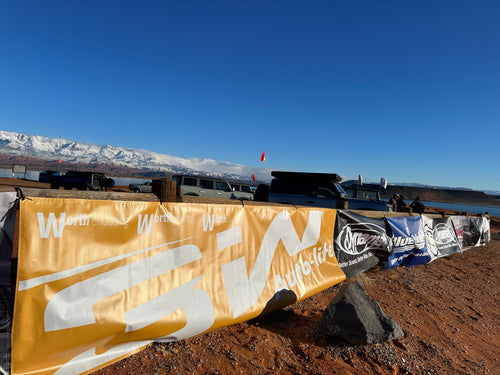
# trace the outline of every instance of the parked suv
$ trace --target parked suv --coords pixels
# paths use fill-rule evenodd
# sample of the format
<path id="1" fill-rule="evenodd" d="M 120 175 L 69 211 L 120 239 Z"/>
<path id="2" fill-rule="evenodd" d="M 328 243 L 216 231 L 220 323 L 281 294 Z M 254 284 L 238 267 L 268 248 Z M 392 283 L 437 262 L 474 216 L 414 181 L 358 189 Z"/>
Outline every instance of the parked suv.
<path id="1" fill-rule="evenodd" d="M 386 202 L 364 199 L 350 198 L 339 183 L 342 180 L 340 176 L 334 173 L 316 173 L 274 171 L 270 173 L 274 178 L 271 182 L 268 198 L 269 202 L 321 207 L 331 208 L 335 208 L 339 207 L 339 203 L 348 202 L 348 209 L 357 210 L 367 210 L 388 211 Z"/>
<path id="2" fill-rule="evenodd" d="M 61 175 L 52 171 L 50 172 L 44 172 L 40 173 L 39 181 L 49 181 L 51 189 L 58 189 L 62 187 L 67 190 L 75 188 L 78 190 L 101 190 L 111 188 L 115 185 L 115 181 L 111 178 L 106 177 L 103 173 L 99 173 L 88 171 L 77 171 L 69 170 L 65 174 Z"/>
<path id="3" fill-rule="evenodd" d="M 175 175 L 171 178 L 177 183 L 177 194 L 182 195 L 186 195 L 208 197 L 217 198 L 236 199 L 233 195 L 232 189 L 229 183 L 225 180 L 218 178 L 204 177 L 188 175 Z"/>
<path id="4" fill-rule="evenodd" d="M 254 195 L 251 190 L 251 186 L 247 184 L 244 184 L 236 182 L 231 182 L 231 187 L 233 191 L 233 195 L 237 198 L 235 199 L 244 200 L 254 200 Z"/>
<path id="5" fill-rule="evenodd" d="M 138 193 L 151 193 L 152 191 L 152 182 L 150 181 L 146 181 L 148 182 L 140 183 L 135 183 L 129 184 L 129 190 Z"/>

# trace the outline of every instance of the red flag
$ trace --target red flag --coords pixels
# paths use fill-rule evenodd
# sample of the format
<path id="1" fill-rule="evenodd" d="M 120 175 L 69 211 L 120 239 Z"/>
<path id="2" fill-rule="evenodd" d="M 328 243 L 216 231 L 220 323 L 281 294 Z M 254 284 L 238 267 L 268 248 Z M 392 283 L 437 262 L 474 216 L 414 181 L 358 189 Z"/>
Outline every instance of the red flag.
<path id="1" fill-rule="evenodd" d="M 62 163 L 62 159 L 59 159 L 59 163 Z"/>
<path id="2" fill-rule="evenodd" d="M 256 181 L 256 178 L 254 174 L 252 172 L 252 176 L 251 176 L 253 181 Z"/>
<path id="3" fill-rule="evenodd" d="M 260 161 L 265 161 L 265 152 L 264 150 L 260 158 Z"/>

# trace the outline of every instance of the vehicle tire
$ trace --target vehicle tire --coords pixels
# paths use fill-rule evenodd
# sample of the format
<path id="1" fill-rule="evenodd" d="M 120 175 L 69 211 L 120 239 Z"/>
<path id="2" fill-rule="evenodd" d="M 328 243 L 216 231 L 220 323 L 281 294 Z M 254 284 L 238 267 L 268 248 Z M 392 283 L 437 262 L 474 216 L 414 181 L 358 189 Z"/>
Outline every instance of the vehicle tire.
<path id="1" fill-rule="evenodd" d="M 77 188 L 77 190 L 82 190 L 86 191 L 87 189 L 87 184 L 85 183 L 80 184 Z"/>
<path id="2" fill-rule="evenodd" d="M 101 188 L 103 188 L 107 191 L 108 188 L 113 188 L 115 185 L 115 183 L 114 179 L 106 177 L 105 176 L 101 183 Z"/>
<path id="3" fill-rule="evenodd" d="M 70 186 L 64 186 L 64 190 L 72 190 L 72 187 Z"/>
<path id="4" fill-rule="evenodd" d="M 140 191 L 141 193 L 140 188 L 135 188 L 134 187 L 133 192 L 138 193 L 140 193 Z"/>
<path id="5" fill-rule="evenodd" d="M 60 187 L 59 183 L 57 182 L 53 182 L 50 184 L 50 188 L 53 189 L 59 189 Z"/>
<path id="6" fill-rule="evenodd" d="M 266 202 L 268 201 L 269 187 L 268 185 L 264 184 L 259 184 L 257 187 L 257 188 L 254 195 L 254 200 L 257 201 Z"/>

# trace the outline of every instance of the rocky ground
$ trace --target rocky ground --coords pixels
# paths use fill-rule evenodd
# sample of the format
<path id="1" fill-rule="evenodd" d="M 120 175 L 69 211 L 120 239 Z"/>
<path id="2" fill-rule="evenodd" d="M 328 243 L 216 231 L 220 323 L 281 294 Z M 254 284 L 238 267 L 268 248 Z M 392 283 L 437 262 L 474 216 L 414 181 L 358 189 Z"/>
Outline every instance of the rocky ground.
<path id="1" fill-rule="evenodd" d="M 358 281 L 372 298 L 403 327 L 405 336 L 399 340 L 373 345 L 351 345 L 339 339 L 325 337 L 317 327 L 318 320 L 341 286 L 337 285 L 309 298 L 266 316 L 175 343 L 151 345 L 144 350 L 95 372 L 94 375 L 167 374 L 437 374 L 500 374 L 500 286 L 500 218 L 493 217 L 491 221 L 492 240 L 487 246 L 475 248 L 437 260 L 427 265 L 389 269 L 376 268 L 345 282 Z"/>

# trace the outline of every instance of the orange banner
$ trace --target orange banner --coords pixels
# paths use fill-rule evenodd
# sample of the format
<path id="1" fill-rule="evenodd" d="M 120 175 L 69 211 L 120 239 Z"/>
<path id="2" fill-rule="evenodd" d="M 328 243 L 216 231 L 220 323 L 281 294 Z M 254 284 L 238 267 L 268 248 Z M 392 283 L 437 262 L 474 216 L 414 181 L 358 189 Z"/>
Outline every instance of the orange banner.
<path id="1" fill-rule="evenodd" d="M 161 342 L 180 340 L 253 318 L 265 311 L 270 311 L 310 296 L 344 280 L 344 274 L 337 264 L 333 248 L 333 233 L 336 210 L 326 209 L 172 203 L 156 203 L 43 198 L 30 198 L 20 202 L 19 263 L 12 338 L 12 374 L 66 374 L 89 373 L 136 352 L 153 341 Z"/>

